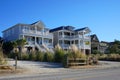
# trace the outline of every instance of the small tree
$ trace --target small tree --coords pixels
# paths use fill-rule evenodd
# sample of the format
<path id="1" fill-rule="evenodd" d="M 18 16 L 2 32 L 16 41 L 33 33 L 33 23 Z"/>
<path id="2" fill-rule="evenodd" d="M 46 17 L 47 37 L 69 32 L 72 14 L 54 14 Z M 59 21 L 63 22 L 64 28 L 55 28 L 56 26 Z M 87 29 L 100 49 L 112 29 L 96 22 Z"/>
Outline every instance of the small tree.
<path id="1" fill-rule="evenodd" d="M 17 40 L 16 41 L 17 45 L 19 49 L 20 56 L 20 58 L 23 51 L 22 50 L 25 44 L 27 44 L 27 43 L 26 39 L 19 39 Z"/>
<path id="2" fill-rule="evenodd" d="M 13 52 L 16 53 L 17 49 L 17 45 L 18 46 L 16 41 L 13 41 L 12 44 L 13 48 Z"/>
<path id="3" fill-rule="evenodd" d="M 6 54 L 12 53 L 11 52 L 13 49 L 14 48 L 12 42 L 10 41 L 8 42 L 4 42 L 2 48 L 3 48 L 3 52 Z"/>
<path id="4" fill-rule="evenodd" d="M 17 45 L 19 49 L 20 54 L 21 53 L 23 48 L 26 43 L 27 45 L 27 43 L 26 39 L 19 39 L 17 40 L 16 41 Z"/>

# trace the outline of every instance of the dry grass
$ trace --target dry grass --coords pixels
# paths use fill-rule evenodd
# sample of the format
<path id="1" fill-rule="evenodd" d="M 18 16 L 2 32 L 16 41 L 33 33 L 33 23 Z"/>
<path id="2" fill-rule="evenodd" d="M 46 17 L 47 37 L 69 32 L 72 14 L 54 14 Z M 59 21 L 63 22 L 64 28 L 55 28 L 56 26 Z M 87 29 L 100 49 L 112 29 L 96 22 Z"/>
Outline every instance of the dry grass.
<path id="1" fill-rule="evenodd" d="M 68 68 L 75 69 L 85 69 L 96 68 L 98 66 L 92 65 L 85 65 L 81 66 L 71 66 Z"/>
<path id="2" fill-rule="evenodd" d="M 19 69 L 15 70 L 15 67 L 11 66 L 0 66 L 0 76 L 7 75 L 13 75 L 11 74 L 15 75 L 13 74 L 19 74 L 25 72 L 25 70 L 23 69 L 17 68 Z"/>

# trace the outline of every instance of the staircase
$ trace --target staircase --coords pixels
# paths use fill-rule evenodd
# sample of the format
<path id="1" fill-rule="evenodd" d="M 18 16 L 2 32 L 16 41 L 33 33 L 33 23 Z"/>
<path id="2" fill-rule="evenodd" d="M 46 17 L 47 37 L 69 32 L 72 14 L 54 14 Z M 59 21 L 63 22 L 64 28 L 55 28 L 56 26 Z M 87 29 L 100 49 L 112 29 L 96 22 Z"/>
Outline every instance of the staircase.
<path id="1" fill-rule="evenodd" d="M 45 52 L 46 52 L 46 49 L 38 44 L 39 43 L 35 43 L 35 46 L 40 50 L 38 51 Z"/>
<path id="2" fill-rule="evenodd" d="M 49 48 L 44 44 L 41 45 L 47 50 L 45 51 L 49 51 Z"/>
<path id="3" fill-rule="evenodd" d="M 45 52 L 49 51 L 53 53 L 54 53 L 54 51 L 51 47 L 50 49 L 44 44 L 40 45 L 37 43 L 35 43 L 35 45 L 40 51 Z"/>

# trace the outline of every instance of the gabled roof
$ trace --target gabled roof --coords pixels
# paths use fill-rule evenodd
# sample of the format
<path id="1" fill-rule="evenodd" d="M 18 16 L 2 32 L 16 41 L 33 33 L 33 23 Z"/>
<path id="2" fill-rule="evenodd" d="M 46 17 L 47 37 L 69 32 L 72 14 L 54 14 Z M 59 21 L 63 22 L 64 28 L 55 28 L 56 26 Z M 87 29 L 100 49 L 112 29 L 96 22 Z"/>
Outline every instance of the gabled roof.
<path id="1" fill-rule="evenodd" d="M 87 28 L 88 27 L 84 27 L 84 28 L 77 29 L 74 31 L 81 31 Z"/>
<path id="2" fill-rule="evenodd" d="M 50 32 L 53 32 L 61 30 L 66 30 L 73 31 L 74 29 L 74 27 L 72 26 L 61 26 L 50 30 Z"/>
<path id="3" fill-rule="evenodd" d="M 31 24 L 32 25 L 34 26 L 34 25 L 39 27 L 40 28 L 45 28 L 45 24 L 41 21 L 38 21 Z"/>
<path id="4" fill-rule="evenodd" d="M 92 34 L 94 35 L 91 35 L 91 41 L 95 41 L 99 42 L 99 40 L 96 34 Z"/>
<path id="5" fill-rule="evenodd" d="M 31 24 L 29 24 L 19 23 L 11 27 L 10 27 L 7 29 L 1 32 L 4 32 L 10 29 L 19 25 L 23 25 L 34 26 L 34 25 L 39 27 L 40 28 L 45 28 L 45 26 L 43 22 L 42 21 L 39 21 L 35 22 Z M 47 29 L 47 28 L 46 27 L 46 29 Z"/>
<path id="6" fill-rule="evenodd" d="M 84 27 L 84 28 L 77 29 L 74 31 L 78 31 L 89 30 L 87 31 L 91 32 L 89 28 L 88 27 Z"/>

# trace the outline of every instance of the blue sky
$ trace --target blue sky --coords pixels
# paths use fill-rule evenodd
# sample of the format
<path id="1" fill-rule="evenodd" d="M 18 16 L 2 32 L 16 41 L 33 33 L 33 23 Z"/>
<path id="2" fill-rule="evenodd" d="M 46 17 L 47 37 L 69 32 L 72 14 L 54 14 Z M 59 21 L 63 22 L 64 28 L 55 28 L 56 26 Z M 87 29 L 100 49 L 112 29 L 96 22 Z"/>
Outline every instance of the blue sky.
<path id="1" fill-rule="evenodd" d="M 97 34 L 99 40 L 106 41 L 114 41 L 114 39 L 116 39 L 120 40 L 120 0 L 0 0 L 0 36 L 2 36 L 2 31 L 18 23 L 25 23 L 30 24 L 39 20 L 42 20 L 49 29 L 50 27 L 50 29 L 64 25 L 69 25 L 73 26 L 77 28 L 88 27 L 92 30 L 91 34 Z"/>

